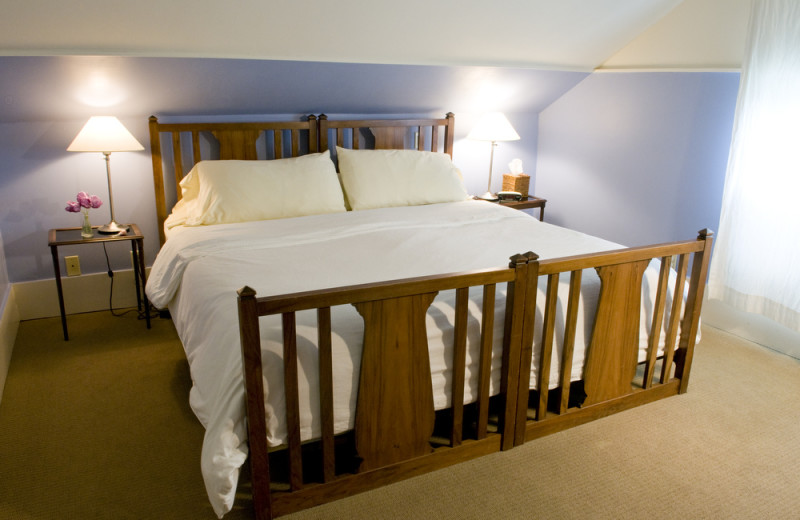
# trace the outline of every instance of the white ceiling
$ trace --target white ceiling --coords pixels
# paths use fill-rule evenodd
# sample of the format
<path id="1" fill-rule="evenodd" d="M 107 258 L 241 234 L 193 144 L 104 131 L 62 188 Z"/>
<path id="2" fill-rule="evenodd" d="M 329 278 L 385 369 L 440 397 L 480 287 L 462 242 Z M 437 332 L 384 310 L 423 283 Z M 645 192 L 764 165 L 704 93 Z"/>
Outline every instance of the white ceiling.
<path id="1" fill-rule="evenodd" d="M 228 2 L 205 0 L 139 0 L 135 2 L 88 0 L 77 2 L 59 2 L 52 0 L 5 0 L 0 21 L 0 55 L 107 55 L 216 57 L 390 64 L 487 65 L 589 71 L 614 58 L 610 66 L 624 67 L 649 58 L 641 56 L 640 34 L 656 40 L 646 45 L 674 49 L 669 40 L 708 39 L 697 13 L 726 30 L 714 16 L 719 9 L 741 13 L 750 0 L 500 0 L 492 2 L 469 0 L 409 0 L 399 1 L 327 0 L 239 0 Z M 693 26 L 685 30 L 682 25 L 668 26 L 666 34 L 653 32 L 670 13 L 678 7 L 689 14 L 677 20 L 691 19 Z M 703 47 L 680 51 L 695 58 L 705 52 Z M 677 67 L 684 58 L 679 56 L 669 59 Z M 622 53 L 633 44 L 634 56 Z M 744 35 L 733 36 L 734 48 Z M 714 67 L 714 58 L 701 65 Z M 743 32 L 738 25 L 730 30 Z"/>

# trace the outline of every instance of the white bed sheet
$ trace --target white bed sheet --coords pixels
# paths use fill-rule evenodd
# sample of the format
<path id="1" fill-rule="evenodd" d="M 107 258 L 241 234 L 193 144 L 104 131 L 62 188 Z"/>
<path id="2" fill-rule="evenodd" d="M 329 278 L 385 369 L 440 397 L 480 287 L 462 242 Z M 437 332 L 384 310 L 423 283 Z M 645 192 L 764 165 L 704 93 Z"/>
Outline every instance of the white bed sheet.
<path id="1" fill-rule="evenodd" d="M 510 255 L 531 250 L 544 259 L 622 248 L 617 244 L 545 223 L 519 211 L 478 200 L 423 206 L 390 208 L 258 222 L 175 229 L 157 257 L 147 284 L 147 295 L 157 308 L 169 307 L 188 359 L 193 382 L 189 403 L 206 430 L 201 459 L 202 471 L 211 503 L 220 517 L 232 507 L 240 467 L 247 455 L 244 398 L 235 290 L 247 284 L 263 296 L 434 274 L 507 266 Z M 336 432 L 352 428 L 363 326 L 352 306 L 333 308 L 334 398 Z M 445 292 L 436 297 L 427 318 L 435 406 L 439 409 L 449 405 L 449 367 L 452 357 L 453 293 Z M 266 404 L 270 446 L 284 443 L 287 429 L 280 419 L 286 410 L 282 394 L 281 335 L 279 317 L 261 318 Z M 320 436 L 317 393 L 314 313 L 298 313 L 298 341 L 302 436 L 303 440 Z M 480 290 L 471 293 L 467 364 L 477 356 L 480 332 Z M 572 379 L 579 379 L 583 361 L 581 341 L 588 342 L 590 332 L 580 317 Z M 499 388 L 500 358 L 503 319 L 495 319 L 495 360 L 492 373 L 492 388 Z M 600 282 L 592 271 L 585 272 L 582 305 L 595 306 L 597 293 L 587 288 Z M 467 372 L 464 400 L 471 401 L 477 389 L 477 372 Z M 654 291 L 658 270 L 651 267 L 646 275 L 643 293 Z M 642 311 L 642 352 L 645 350 L 650 318 Z M 505 286 L 497 288 L 498 311 L 504 309 Z M 557 386 L 557 362 L 553 363 L 549 386 Z M 561 279 L 559 294 L 567 294 L 569 279 Z M 533 389 L 537 377 L 534 371 L 531 378 Z M 555 319 L 563 324 L 563 311 Z"/>

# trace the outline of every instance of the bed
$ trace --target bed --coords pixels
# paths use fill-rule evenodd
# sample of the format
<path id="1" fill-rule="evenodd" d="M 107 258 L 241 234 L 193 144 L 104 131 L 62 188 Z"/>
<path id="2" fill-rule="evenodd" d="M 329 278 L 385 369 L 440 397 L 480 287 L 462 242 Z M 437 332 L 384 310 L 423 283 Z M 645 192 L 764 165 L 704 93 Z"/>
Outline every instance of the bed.
<path id="1" fill-rule="evenodd" d="M 454 117 L 450 114 L 440 119 L 334 121 L 323 115 L 290 122 L 205 123 L 164 123 L 149 119 L 161 249 L 148 278 L 147 295 L 158 308 L 168 307 L 187 355 L 193 382 L 189 403 L 206 429 L 200 464 L 211 504 L 219 517 L 231 509 L 237 490 L 250 492 L 256 518 L 271 518 L 493 452 L 615 412 L 687 391 L 713 234 L 702 230 L 695 240 L 632 249 L 539 221 L 522 212 L 469 197 L 452 162 Z M 250 484 L 239 483 L 240 468 L 250 459 Z"/>

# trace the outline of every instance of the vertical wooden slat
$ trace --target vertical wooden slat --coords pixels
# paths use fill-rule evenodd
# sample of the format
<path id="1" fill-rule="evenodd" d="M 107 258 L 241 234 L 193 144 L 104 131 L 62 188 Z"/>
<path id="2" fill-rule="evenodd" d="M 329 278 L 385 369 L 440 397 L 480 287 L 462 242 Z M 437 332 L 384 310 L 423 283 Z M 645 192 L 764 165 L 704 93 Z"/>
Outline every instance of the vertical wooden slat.
<path id="1" fill-rule="evenodd" d="M 586 407 L 633 393 L 633 381 L 637 371 L 640 336 L 640 326 L 642 280 L 644 272 L 649 264 L 649 258 L 635 261 L 605 265 L 595 268 L 601 281 L 601 285 L 590 343 L 586 355 L 583 372 L 586 397 L 582 405 Z"/>
<path id="2" fill-rule="evenodd" d="M 320 409 L 321 415 L 322 437 L 323 480 L 330 483 L 335 477 L 334 423 L 333 408 L 333 380 L 331 334 L 331 319 L 330 306 L 317 309 L 318 326 L 319 371 L 320 391 Z"/>
<path id="3" fill-rule="evenodd" d="M 253 492 L 253 503 L 257 520 L 266 520 L 272 518 L 272 503 L 270 489 L 270 479 L 266 421 L 265 413 L 259 321 L 255 291 L 247 286 L 238 291 L 238 307 L 243 373 L 245 388 L 249 454 Z"/>
<path id="4" fill-rule="evenodd" d="M 409 127 L 377 127 L 370 129 L 374 137 L 374 145 L 375 149 L 406 149 L 405 142 Z"/>
<path id="5" fill-rule="evenodd" d="M 546 417 L 549 388 L 550 370 L 552 356 L 553 344 L 555 333 L 554 328 L 556 309 L 559 278 L 559 274 L 557 273 L 548 276 L 544 317 L 543 322 L 542 339 L 539 354 L 539 363 L 537 367 L 538 373 L 537 386 L 539 394 L 539 401 L 537 406 L 536 415 L 536 420 L 542 420 Z"/>
<path id="6" fill-rule="evenodd" d="M 283 139 L 283 132 L 280 130 L 274 130 L 273 135 L 274 133 L 275 159 L 284 158 Z"/>
<path id="7" fill-rule="evenodd" d="M 561 390 L 559 411 L 560 415 L 564 413 L 568 410 L 573 358 L 577 323 L 577 317 L 580 300 L 580 294 L 582 275 L 582 270 L 571 271 L 567 311 L 565 319 L 565 328 L 562 352 L 560 379 L 560 386 Z"/>
<path id="8" fill-rule="evenodd" d="M 291 157 L 297 157 L 298 155 L 299 134 L 299 130 L 295 129 L 291 129 L 290 134 Z"/>
<path id="9" fill-rule="evenodd" d="M 289 482 L 292 490 L 302 489 L 303 485 L 303 477 L 301 448 L 299 402 L 298 387 L 297 345 L 296 334 L 296 319 L 294 311 L 282 314 L 283 328 L 284 386 L 287 422 L 287 439 L 289 459 Z"/>
<path id="10" fill-rule="evenodd" d="M 435 424 L 435 415 L 426 324 L 427 311 L 436 295 L 436 291 L 404 296 L 353 303 L 364 320 L 364 336 L 358 386 L 354 436 L 356 450 L 361 461 L 358 471 L 367 471 L 428 454 L 432 451 L 430 440 Z"/>
<path id="11" fill-rule="evenodd" d="M 478 409 L 477 434 L 477 440 L 487 437 L 490 394 L 490 386 L 492 351 L 495 304 L 496 285 L 492 284 L 484 286 L 483 293 L 481 331 L 479 381 L 477 404 Z"/>
<path id="12" fill-rule="evenodd" d="M 439 133 L 440 131 L 438 125 L 432 125 L 431 146 L 430 150 L 435 152 L 438 151 Z"/>
<path id="13" fill-rule="evenodd" d="M 463 434 L 464 391 L 466 346 L 466 333 L 468 313 L 468 302 L 469 288 L 458 288 L 456 292 L 456 301 L 454 331 L 454 346 L 452 375 L 451 402 L 451 423 L 450 442 L 453 447 L 461 445 Z"/>
<path id="14" fill-rule="evenodd" d="M 679 257 L 675 289 L 667 328 L 660 380 L 662 384 L 669 380 L 674 354 L 680 319 L 680 312 L 683 299 L 683 292 L 688 264 L 688 254 L 681 254 Z"/>
<path id="15" fill-rule="evenodd" d="M 671 257 L 663 257 L 661 260 L 661 266 L 651 325 L 651 330 L 649 340 L 647 358 L 642 383 L 642 387 L 646 389 L 651 387 L 653 383 L 653 376 L 658 355 L 658 349 L 664 317 L 665 304 L 667 291 Z"/>
<path id="16" fill-rule="evenodd" d="M 344 129 L 334 129 L 334 130 L 336 137 L 337 146 L 342 147 L 344 147 Z M 355 143 L 355 138 L 354 141 L 354 148 L 356 148 Z"/>
<path id="17" fill-rule="evenodd" d="M 199 139 L 199 131 L 192 131 L 192 141 L 193 159 L 194 165 L 201 161 L 201 153 Z"/>
<path id="18" fill-rule="evenodd" d="M 181 147 L 180 132 L 174 131 L 172 134 L 173 160 L 175 181 L 177 186 L 183 178 L 184 174 L 182 160 L 182 152 Z M 181 190 L 177 188 L 177 196 L 179 201 L 181 198 Z"/>

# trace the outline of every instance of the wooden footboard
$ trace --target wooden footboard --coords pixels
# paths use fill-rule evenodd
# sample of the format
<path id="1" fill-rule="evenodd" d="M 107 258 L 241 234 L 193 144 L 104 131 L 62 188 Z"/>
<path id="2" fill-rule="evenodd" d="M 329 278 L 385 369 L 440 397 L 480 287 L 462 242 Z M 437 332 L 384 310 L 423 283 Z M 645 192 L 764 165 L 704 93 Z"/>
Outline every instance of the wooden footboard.
<path id="1" fill-rule="evenodd" d="M 258 299 L 252 289 L 245 287 L 238 292 L 254 503 L 258 518 L 269 518 L 308 507 L 513 446 L 525 298 L 528 275 L 534 254 L 513 256 L 509 268 L 412 279 Z M 353 434 L 337 437 L 334 432 L 331 344 L 331 306 L 354 305 L 364 320 L 364 336 L 355 424 Z M 267 443 L 260 337 L 258 316 L 282 314 L 284 371 L 288 437 L 285 453 L 288 467 L 282 490 L 278 486 Z M 317 311 L 322 436 L 312 443 L 301 443 L 298 397 L 297 344 L 295 313 L 311 309 Z M 434 411 L 425 318 L 429 306 L 438 292 L 456 290 L 455 316 L 450 409 L 438 412 Z M 465 362 L 469 288 L 483 287 L 478 394 L 476 403 L 464 404 Z M 494 397 L 489 396 L 496 286 L 507 283 L 500 394 Z"/>
<path id="2" fill-rule="evenodd" d="M 502 449 L 638 405 L 683 392 L 687 389 L 713 235 L 702 230 L 697 240 L 541 261 L 532 252 L 512 257 L 509 268 L 412 279 L 263 298 L 246 286 L 238 292 L 254 504 L 258 518 L 272 518 Z M 364 320 L 364 338 L 354 431 L 341 437 L 334 432 L 331 342 L 331 306 L 354 305 Z M 288 441 L 282 454 L 286 467 L 282 485 L 271 466 L 264 412 L 259 316 L 282 315 L 284 371 Z M 443 412 L 434 411 L 425 321 L 426 312 L 438 291 L 456 290 L 451 407 Z M 317 312 L 322 437 L 311 442 L 301 442 L 298 397 L 297 340 L 295 313 L 311 309 Z M 572 365 L 581 282 L 586 269 L 595 269 L 602 283 L 580 381 L 572 381 Z M 467 306 L 469 287 L 483 287 L 478 401 L 468 406 L 464 401 Z M 496 285 L 507 283 L 501 386 L 498 397 L 488 395 Z M 645 361 L 639 362 L 642 274 L 653 259 L 661 260 Z M 557 288 L 560 275 L 571 276 L 563 330 L 556 330 Z M 547 282 L 541 337 L 534 338 L 540 277 Z M 558 389 L 548 389 L 556 337 L 561 338 Z M 536 359 L 537 384 L 530 386 L 534 347 L 538 349 Z M 676 275 L 670 294 L 670 264 L 677 257 Z"/>
<path id="3" fill-rule="evenodd" d="M 632 407 L 687 391 L 710 255 L 713 232 L 701 230 L 697 240 L 535 262 L 531 266 L 532 270 L 547 280 L 546 299 L 541 338 L 533 338 L 535 314 L 527 312 L 521 357 L 515 444 L 565 429 Z M 584 362 L 583 376 L 580 381 L 570 381 L 582 273 L 586 269 L 595 269 L 601 280 L 601 289 L 590 342 Z M 652 318 L 646 358 L 641 364 L 639 359 L 642 274 L 652 259 L 660 260 L 660 270 L 651 314 Z M 570 275 L 570 288 L 564 330 L 555 331 L 556 292 L 560 275 Z M 554 349 L 560 349 L 559 386 L 554 390 L 547 389 Z M 536 390 L 530 390 L 532 347 L 538 348 L 536 372 L 538 376 Z M 676 279 L 672 291 L 668 288 L 672 258 L 677 258 Z M 536 288 L 528 291 L 527 309 L 535 308 Z M 686 278 L 690 262 L 691 270 L 687 289 Z M 555 344 L 554 337 L 564 338 L 559 346 Z M 668 295 L 672 303 L 667 313 Z M 539 276 L 531 276 L 535 284 Z"/>

